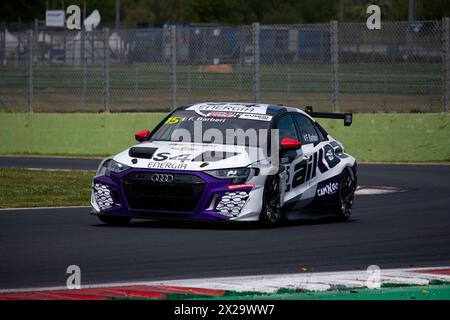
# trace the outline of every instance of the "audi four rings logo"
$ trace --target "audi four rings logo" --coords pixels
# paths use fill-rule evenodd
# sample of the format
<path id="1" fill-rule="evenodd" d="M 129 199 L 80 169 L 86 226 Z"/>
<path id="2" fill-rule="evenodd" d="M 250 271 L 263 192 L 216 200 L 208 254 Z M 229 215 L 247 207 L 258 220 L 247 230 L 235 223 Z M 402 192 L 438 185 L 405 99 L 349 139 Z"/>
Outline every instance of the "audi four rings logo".
<path id="1" fill-rule="evenodd" d="M 173 175 L 167 174 L 155 174 L 151 176 L 151 180 L 152 182 L 156 182 L 169 183 L 173 181 L 174 179 Z"/>

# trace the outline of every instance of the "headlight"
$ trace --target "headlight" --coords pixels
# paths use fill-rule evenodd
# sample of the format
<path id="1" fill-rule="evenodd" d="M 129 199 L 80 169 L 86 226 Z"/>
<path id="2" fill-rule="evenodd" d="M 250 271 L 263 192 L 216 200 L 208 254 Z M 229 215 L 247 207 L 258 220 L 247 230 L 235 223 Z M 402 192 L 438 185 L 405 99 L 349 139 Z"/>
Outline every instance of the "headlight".
<path id="1" fill-rule="evenodd" d="M 130 168 L 129 166 L 123 164 L 118 162 L 111 159 L 105 162 L 102 167 L 98 170 L 97 175 L 104 175 L 109 176 L 111 172 L 114 173 L 120 173 Z"/>
<path id="2" fill-rule="evenodd" d="M 250 168 L 239 168 L 235 169 L 228 169 L 212 170 L 206 171 L 204 172 L 218 179 L 232 179 L 232 183 L 235 184 L 242 184 L 246 182 L 250 173 Z"/>

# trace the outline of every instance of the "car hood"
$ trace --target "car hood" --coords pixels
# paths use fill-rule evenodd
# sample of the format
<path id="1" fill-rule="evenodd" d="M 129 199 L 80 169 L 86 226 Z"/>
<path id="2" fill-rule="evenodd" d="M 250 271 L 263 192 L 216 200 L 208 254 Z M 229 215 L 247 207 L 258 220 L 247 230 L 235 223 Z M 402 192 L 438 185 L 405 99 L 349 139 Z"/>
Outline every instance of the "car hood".
<path id="1" fill-rule="evenodd" d="M 154 142 L 146 142 L 138 144 L 120 153 L 113 157 L 114 160 L 134 168 L 143 168 L 171 170 L 201 171 L 208 170 L 244 167 L 257 162 L 262 163 L 268 163 L 268 159 L 264 154 L 262 148 L 240 146 L 216 144 L 192 143 L 156 141 Z"/>

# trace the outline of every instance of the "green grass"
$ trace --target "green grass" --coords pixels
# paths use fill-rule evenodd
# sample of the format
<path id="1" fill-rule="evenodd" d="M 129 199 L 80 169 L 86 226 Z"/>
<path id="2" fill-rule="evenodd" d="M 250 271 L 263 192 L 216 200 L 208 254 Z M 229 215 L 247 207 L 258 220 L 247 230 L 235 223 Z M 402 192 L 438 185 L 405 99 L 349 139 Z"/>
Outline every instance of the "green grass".
<path id="1" fill-rule="evenodd" d="M 40 207 L 55 206 L 68 206 L 89 205 L 91 180 L 95 173 L 86 171 L 55 171 L 33 170 L 9 168 L 0 168 L 0 208 Z"/>
<path id="2" fill-rule="evenodd" d="M 381 288 L 376 290 L 363 288 L 359 289 L 353 289 L 331 290 L 319 292 L 311 291 L 282 290 L 274 294 L 254 293 L 236 293 L 230 292 L 223 297 L 193 297 L 190 299 L 223 300 L 312 300 L 450 300 L 450 284 L 443 284 L 441 285 L 415 286 L 398 286 L 386 288 Z M 176 300 L 177 298 L 168 297 Z"/>
<path id="3" fill-rule="evenodd" d="M 340 78 L 343 91 L 364 92 L 372 90 L 384 91 L 384 80 L 390 81 L 390 92 L 395 93 L 416 93 L 417 86 L 428 88 L 431 81 L 440 82 L 441 65 L 437 63 L 423 64 L 344 64 L 340 66 Z M 291 74 L 292 89 L 300 92 L 321 91 L 329 91 L 331 76 L 331 68 L 328 62 L 321 64 L 316 63 L 282 64 L 261 64 L 261 90 L 286 90 L 288 74 Z M 169 65 L 143 63 L 124 65 L 112 65 L 110 69 L 110 88 L 135 88 L 137 78 L 139 87 L 147 89 L 166 89 L 170 91 L 171 78 Z M 179 88 L 184 88 L 190 85 L 195 88 L 236 88 L 240 85 L 238 79 L 241 74 L 243 79 L 242 85 L 244 89 L 251 90 L 253 85 L 252 80 L 252 67 L 247 65 L 233 65 L 233 73 L 213 73 L 199 72 L 200 65 L 177 65 L 177 79 Z M 61 67 L 39 67 L 34 70 L 34 75 L 37 87 L 70 88 L 81 88 L 83 81 L 83 69 L 79 67 Z M 21 88 L 26 75 L 25 69 L 8 68 L 2 68 L 2 76 L 0 76 L 0 87 L 16 87 Z M 100 65 L 88 67 L 87 78 L 87 87 L 101 87 L 103 82 L 103 67 Z M 436 82 L 432 90 L 441 90 Z"/>
<path id="4" fill-rule="evenodd" d="M 161 113 L 98 114 L 13 114 L 0 113 L 0 154 L 60 155 L 67 156 L 105 156 L 117 153 L 136 143 L 134 139 L 134 132 L 143 129 L 153 129 L 165 114 Z M 344 143 L 347 151 L 356 157 L 358 161 L 379 162 L 450 162 L 450 114 L 380 114 L 355 114 L 353 127 L 344 127 L 341 120 L 331 120 L 319 119 L 320 123 L 337 139 Z"/>
<path id="5" fill-rule="evenodd" d="M 441 95 L 442 90 L 441 65 L 437 63 L 409 64 L 405 63 L 389 64 L 348 64 L 342 63 L 339 67 L 341 106 L 347 110 L 366 112 L 374 110 L 396 110 L 409 111 L 414 109 L 438 111 L 442 110 Z M 33 70 L 34 81 L 33 102 L 35 112 L 72 112 L 76 111 L 95 112 L 103 109 L 103 66 L 95 65 L 88 68 L 86 78 L 82 68 L 61 66 L 38 67 Z M 331 67 L 327 61 L 323 63 L 276 64 L 261 64 L 260 88 L 262 100 L 269 103 L 282 103 L 302 106 L 310 104 L 323 111 L 331 111 Z M 171 103 L 171 74 L 170 65 L 143 63 L 122 65 L 110 65 L 110 109 L 116 111 L 157 111 L 168 110 Z M 248 65 L 233 65 L 233 72 L 224 74 L 199 72 L 199 65 L 188 66 L 179 64 L 177 68 L 177 104 L 195 101 L 250 101 L 254 99 L 253 86 L 253 68 Z M 0 111 L 13 112 L 22 112 L 27 110 L 26 81 L 26 73 L 24 68 L 2 67 L 0 71 Z M 84 80 L 86 89 L 82 90 Z"/>
<path id="6" fill-rule="evenodd" d="M 450 114 L 355 114 L 353 125 L 345 128 L 340 121 L 318 119 L 332 135 L 343 143 L 349 153 L 355 156 L 358 161 L 375 162 L 450 162 Z"/>
<path id="7" fill-rule="evenodd" d="M 119 152 L 135 143 L 134 132 L 143 129 L 153 129 L 165 114 L 160 113 L 138 114 L 4 114 L 0 114 L 0 154 L 27 154 L 50 155 L 97 156 L 106 156 Z"/>

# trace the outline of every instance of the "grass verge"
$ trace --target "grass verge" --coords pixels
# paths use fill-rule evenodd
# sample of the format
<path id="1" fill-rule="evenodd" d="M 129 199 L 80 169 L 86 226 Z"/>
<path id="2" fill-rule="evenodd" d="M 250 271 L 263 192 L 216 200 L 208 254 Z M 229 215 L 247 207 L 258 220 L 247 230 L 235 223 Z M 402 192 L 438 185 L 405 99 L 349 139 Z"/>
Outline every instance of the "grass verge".
<path id="1" fill-rule="evenodd" d="M 0 154 L 58 155 L 79 156 L 104 156 L 117 153 L 134 144 L 134 132 L 143 129 L 153 129 L 165 114 L 161 113 L 97 114 L 17 114 L 1 113 L 0 118 Z M 450 162 L 450 114 L 355 114 L 353 127 L 344 127 L 342 121 L 323 119 L 319 119 L 320 123 L 337 139 L 344 143 L 346 150 L 361 162 Z"/>
<path id="2" fill-rule="evenodd" d="M 321 291 L 304 291 L 288 290 L 280 289 L 277 293 L 271 294 L 252 292 L 245 293 L 231 292 L 227 292 L 225 296 L 221 297 L 184 297 L 184 299 L 219 300 L 450 300 L 450 284 L 445 283 L 440 285 L 416 286 L 394 286 L 385 288 L 375 289 L 360 288 L 358 289 L 348 289 Z M 183 299 L 183 297 L 173 295 L 167 298 L 174 300 Z"/>
<path id="3" fill-rule="evenodd" d="M 95 173 L 90 171 L 57 171 L 35 170 L 8 168 L 0 168 L 0 208 L 40 207 L 55 206 L 80 206 L 89 204 L 91 179 Z"/>

